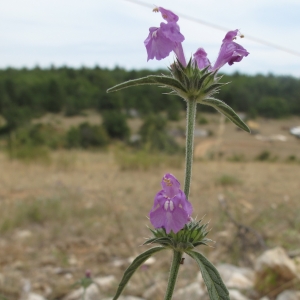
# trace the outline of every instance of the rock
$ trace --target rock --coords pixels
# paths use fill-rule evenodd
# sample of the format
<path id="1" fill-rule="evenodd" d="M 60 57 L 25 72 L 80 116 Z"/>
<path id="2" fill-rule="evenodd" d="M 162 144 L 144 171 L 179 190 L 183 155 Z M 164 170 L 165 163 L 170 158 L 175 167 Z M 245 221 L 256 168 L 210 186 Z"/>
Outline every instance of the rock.
<path id="1" fill-rule="evenodd" d="M 33 235 L 31 231 L 27 230 L 18 230 L 15 235 L 15 239 L 19 240 L 23 240 L 27 239 Z"/>
<path id="2" fill-rule="evenodd" d="M 98 300 L 100 299 L 101 291 L 103 292 L 104 291 L 111 287 L 115 280 L 115 277 L 111 275 L 112 276 L 107 276 L 103 277 L 93 278 L 94 283 L 89 286 L 86 290 L 85 296 L 84 300 Z M 81 300 L 84 291 L 83 288 L 79 288 L 62 299 L 65 300 Z"/>
<path id="3" fill-rule="evenodd" d="M 44 297 L 38 294 L 34 293 L 30 293 L 25 296 L 27 297 L 22 296 L 24 297 L 21 297 L 21 300 L 47 300 Z"/>
<path id="4" fill-rule="evenodd" d="M 101 288 L 101 291 L 105 291 L 113 286 L 113 285 L 116 281 L 116 280 L 115 276 L 111 275 L 103 277 L 98 277 L 92 280 Z"/>
<path id="5" fill-rule="evenodd" d="M 174 293 L 173 300 L 179 300 L 186 299 L 193 300 L 197 300 L 199 299 L 207 293 L 198 282 L 194 282 L 186 287 L 178 290 Z"/>
<path id="6" fill-rule="evenodd" d="M 277 296 L 276 300 L 299 300 L 300 298 L 300 291 L 287 290 L 281 293 Z"/>
<path id="7" fill-rule="evenodd" d="M 117 299 L 120 300 L 145 300 L 145 299 L 133 296 L 121 296 Z M 114 298 L 110 297 L 112 298 L 106 298 L 102 300 L 111 300 Z"/>
<path id="8" fill-rule="evenodd" d="M 255 273 L 256 271 L 255 280 L 255 286 L 256 290 L 264 294 L 268 294 L 272 297 L 276 296 L 282 290 L 278 290 L 278 287 L 296 278 L 298 278 L 296 266 L 292 259 L 289 258 L 284 250 L 284 249 L 278 247 L 266 251 L 256 260 L 255 265 Z"/>
<path id="9" fill-rule="evenodd" d="M 298 256 L 299 257 L 295 257 L 293 260 L 296 266 L 297 273 L 300 278 L 300 257 Z"/>
<path id="10" fill-rule="evenodd" d="M 254 285 L 255 275 L 254 271 L 248 268 L 244 268 L 238 267 L 228 264 L 221 264 L 217 266 L 217 270 L 218 270 L 227 288 L 229 288 L 241 290 L 247 290 L 252 289 Z"/>
<path id="11" fill-rule="evenodd" d="M 22 290 L 20 300 L 47 300 L 44 297 L 38 294 L 31 292 L 31 284 L 30 280 L 26 279 L 22 279 Z"/>
<path id="12" fill-rule="evenodd" d="M 284 277 L 288 279 L 293 279 L 298 276 L 297 275 L 296 267 L 294 262 L 287 255 L 284 249 L 280 247 L 276 247 L 276 248 L 269 250 L 266 251 L 256 260 L 255 265 L 255 271 L 257 272 L 264 271 L 266 267 L 267 268 L 272 268 L 270 269 L 277 270 Z"/>
<path id="13" fill-rule="evenodd" d="M 87 300 L 99 300 L 100 298 L 100 291 L 96 284 L 91 284 L 86 290 L 84 299 Z M 70 294 L 63 298 L 63 300 L 81 300 L 83 297 L 84 289 L 82 288 L 80 288 L 76 290 L 70 293 Z"/>
<path id="14" fill-rule="evenodd" d="M 156 298 L 160 294 L 164 295 L 166 288 L 166 283 L 161 281 L 153 284 L 152 286 L 145 290 L 145 291 L 142 295 L 143 298 L 151 300 Z"/>
<path id="15" fill-rule="evenodd" d="M 241 293 L 240 291 L 232 289 L 227 290 L 229 291 L 230 299 L 233 300 L 250 300 L 242 294 Z"/>

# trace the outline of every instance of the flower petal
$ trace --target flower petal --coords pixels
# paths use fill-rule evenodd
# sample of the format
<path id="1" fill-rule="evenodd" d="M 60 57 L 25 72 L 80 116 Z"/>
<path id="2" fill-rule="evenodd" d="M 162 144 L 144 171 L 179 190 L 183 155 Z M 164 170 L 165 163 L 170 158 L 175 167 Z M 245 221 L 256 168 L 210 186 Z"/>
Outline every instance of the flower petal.
<path id="1" fill-rule="evenodd" d="M 203 48 L 198 48 L 198 50 L 193 54 L 194 58 L 194 62 L 196 62 L 198 67 L 200 70 L 205 68 L 206 67 L 210 65 L 210 62 L 208 58 L 207 59 L 207 54 Z"/>
<path id="2" fill-rule="evenodd" d="M 163 18 L 168 22 L 177 22 L 179 19 L 179 17 L 171 11 L 163 8 L 162 7 L 158 7 L 158 9 L 161 13 Z"/>
<path id="3" fill-rule="evenodd" d="M 178 207 L 171 211 L 173 212 L 167 211 L 165 216 L 165 220 L 164 229 L 165 227 L 167 233 L 170 233 L 171 229 L 174 233 L 176 233 L 183 228 L 185 224 L 190 220 L 186 211 Z"/>
<path id="4" fill-rule="evenodd" d="M 147 60 L 157 58 L 155 59 L 160 60 L 168 56 L 170 53 L 174 48 L 174 42 L 172 41 L 163 34 L 160 28 L 155 27 L 151 27 L 149 30 L 149 34 L 147 38 L 144 42 L 145 46 L 147 50 L 148 58 Z"/>
<path id="5" fill-rule="evenodd" d="M 175 23 L 168 23 L 166 24 L 162 22 L 160 25 L 161 32 L 165 35 L 164 36 L 171 40 L 171 41 L 179 43 L 183 42 L 185 38 L 184 37 L 180 32 L 180 27 Z"/>
<path id="6" fill-rule="evenodd" d="M 221 67 L 227 63 L 231 66 L 234 62 L 238 62 L 240 61 L 246 56 L 250 53 L 240 45 L 237 43 L 233 42 L 233 39 L 237 36 L 238 30 L 233 30 L 235 31 L 229 31 L 226 35 L 221 46 L 218 57 L 212 69 L 212 70 L 216 70 L 221 68 Z"/>
<path id="7" fill-rule="evenodd" d="M 193 208 L 191 204 L 187 199 L 183 191 L 181 189 L 177 196 L 175 197 L 178 198 L 179 199 L 178 204 L 178 206 L 181 205 L 183 209 L 187 212 L 188 216 L 191 216 L 193 211 Z M 173 202 L 176 203 L 176 202 L 175 198 L 173 198 Z"/>
<path id="8" fill-rule="evenodd" d="M 152 208 L 150 212 L 150 213 L 154 211 L 159 207 L 163 207 L 164 205 L 165 200 L 166 202 L 166 197 L 163 190 L 159 191 L 156 195 L 154 199 L 154 203 Z"/>
<path id="9" fill-rule="evenodd" d="M 222 42 L 224 43 L 225 42 L 232 42 L 236 37 L 239 31 L 238 29 L 231 31 L 227 32 L 227 33 L 224 38 Z"/>
<path id="10" fill-rule="evenodd" d="M 151 224 L 155 227 L 153 228 L 158 228 L 165 227 L 166 217 L 166 211 L 161 207 L 160 207 L 154 211 L 151 211 L 149 215 Z"/>
<path id="11" fill-rule="evenodd" d="M 178 180 L 172 174 L 168 173 L 164 175 L 164 176 L 161 183 L 163 189 L 167 197 L 172 198 L 177 194 L 179 193 L 180 184 Z"/>

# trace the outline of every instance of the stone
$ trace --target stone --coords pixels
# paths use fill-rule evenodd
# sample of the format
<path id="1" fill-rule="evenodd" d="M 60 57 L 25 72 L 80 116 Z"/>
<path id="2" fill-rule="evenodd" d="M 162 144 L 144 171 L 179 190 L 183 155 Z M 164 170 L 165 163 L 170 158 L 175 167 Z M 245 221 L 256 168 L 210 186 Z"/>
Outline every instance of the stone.
<path id="1" fill-rule="evenodd" d="M 297 269 L 295 264 L 293 260 L 289 258 L 285 251 L 281 247 L 277 247 L 266 251 L 259 257 L 258 257 L 255 263 L 255 289 L 263 294 L 267 294 L 271 297 L 274 297 L 281 291 L 276 288 L 294 279 L 299 278 L 297 274 Z"/>
<path id="2" fill-rule="evenodd" d="M 18 230 L 15 234 L 15 238 L 19 240 L 23 240 L 27 239 L 33 235 L 31 231 L 27 230 Z"/>
<path id="3" fill-rule="evenodd" d="M 271 269 L 279 273 L 283 277 L 290 280 L 296 278 L 297 276 L 297 271 L 296 266 L 292 259 L 289 258 L 284 249 L 280 247 L 276 247 L 276 248 L 269 250 L 265 251 L 260 257 L 258 257 L 255 263 L 255 269 L 256 273 L 258 273 L 263 272 L 266 268 Z"/>
<path id="4" fill-rule="evenodd" d="M 100 298 L 100 291 L 96 284 L 91 284 L 86 290 L 84 299 L 87 300 L 99 300 Z M 72 292 L 62 299 L 65 300 L 81 300 L 83 297 L 84 289 L 82 288 L 80 288 Z"/>
<path id="5" fill-rule="evenodd" d="M 186 287 L 180 289 L 175 292 L 172 299 L 175 300 L 189 299 L 190 300 L 197 300 L 204 296 L 207 293 L 198 282 L 194 282 Z"/>
<path id="6" fill-rule="evenodd" d="M 133 296 L 121 296 L 117 299 L 120 300 L 145 300 L 145 299 Z M 102 300 L 111 300 L 114 298 L 110 297 L 112 298 L 106 298 Z"/>
<path id="7" fill-rule="evenodd" d="M 160 281 L 153 284 L 153 285 L 146 289 L 144 293 L 142 295 L 143 298 L 151 300 L 156 298 L 158 294 L 160 294 L 164 295 L 166 288 L 166 283 Z"/>
<path id="8" fill-rule="evenodd" d="M 85 295 L 85 300 L 98 300 L 100 299 L 101 291 L 104 291 L 111 287 L 112 285 L 115 281 L 115 277 L 112 275 L 108 276 L 95 278 L 93 278 L 94 283 L 89 286 L 86 290 Z M 70 294 L 63 298 L 63 300 L 81 300 L 84 291 L 82 287 L 78 289 L 70 293 Z"/>
<path id="9" fill-rule="evenodd" d="M 42 296 L 41 295 L 34 293 L 28 293 L 30 294 L 26 295 L 27 296 L 20 299 L 24 300 L 47 300 Z"/>
<path id="10" fill-rule="evenodd" d="M 100 287 L 101 291 L 105 291 L 113 286 L 116 281 L 116 280 L 115 276 L 112 275 L 108 275 L 110 276 L 98 277 L 93 279 L 94 282 Z"/>
<path id="11" fill-rule="evenodd" d="M 229 289 L 230 300 L 249 300 L 249 298 L 248 298 L 241 293 L 240 291 L 233 289 Z"/>
<path id="12" fill-rule="evenodd" d="M 281 293 L 277 296 L 276 300 L 299 300 L 300 298 L 300 291 L 288 290 L 285 291 Z"/>
<path id="13" fill-rule="evenodd" d="M 223 281 L 228 289 L 233 288 L 231 289 L 246 290 L 252 289 L 254 285 L 255 275 L 254 271 L 248 268 L 244 268 L 238 267 L 228 264 L 221 264 L 216 267 L 220 274 Z"/>

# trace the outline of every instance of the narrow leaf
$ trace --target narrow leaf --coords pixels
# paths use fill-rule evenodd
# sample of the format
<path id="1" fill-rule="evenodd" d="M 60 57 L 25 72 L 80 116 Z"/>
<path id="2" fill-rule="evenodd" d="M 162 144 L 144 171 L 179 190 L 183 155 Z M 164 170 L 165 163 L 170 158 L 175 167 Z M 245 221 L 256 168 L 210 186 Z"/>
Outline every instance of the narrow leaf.
<path id="1" fill-rule="evenodd" d="M 151 244 L 154 243 L 158 243 L 171 245 L 173 244 L 171 239 L 167 237 L 161 237 L 159 238 L 153 238 L 146 241 L 143 245 Z"/>
<path id="2" fill-rule="evenodd" d="M 214 98 L 208 98 L 203 100 L 199 103 L 213 107 L 221 113 L 223 114 L 235 124 L 240 128 L 248 132 L 250 132 L 250 130 L 248 127 L 241 119 L 232 108 L 222 101 Z"/>
<path id="3" fill-rule="evenodd" d="M 217 270 L 212 263 L 205 258 L 201 253 L 190 250 L 189 250 L 185 252 L 194 259 L 195 259 L 199 266 L 203 279 L 208 291 L 209 296 L 211 300 L 230 300 L 229 295 L 229 293 L 219 274 Z"/>
<path id="4" fill-rule="evenodd" d="M 229 83 L 215 83 L 213 84 L 212 84 L 207 88 L 204 90 L 204 93 L 208 94 L 209 93 L 215 90 L 217 90 L 215 91 L 219 90 L 218 88 L 227 84 Z"/>
<path id="5" fill-rule="evenodd" d="M 210 72 L 206 72 L 208 73 L 203 73 L 204 75 L 198 80 L 197 85 L 197 89 L 199 90 L 201 89 L 206 78 L 207 78 L 212 75 L 211 74 Z"/>
<path id="6" fill-rule="evenodd" d="M 134 260 L 131 264 L 127 269 L 124 274 L 122 279 L 119 285 L 116 293 L 113 299 L 114 300 L 118 299 L 118 298 L 122 292 L 128 282 L 136 270 L 150 257 L 157 252 L 158 252 L 165 249 L 164 247 L 154 247 L 150 249 L 141 254 L 137 257 Z"/>
<path id="7" fill-rule="evenodd" d="M 164 87 L 168 87 L 173 89 L 180 90 L 186 92 L 185 88 L 182 85 L 179 81 L 171 77 L 165 76 L 149 75 L 149 76 L 137 79 L 127 81 L 117 85 L 107 90 L 108 93 L 111 92 L 117 91 L 122 89 L 134 86 L 143 85 L 159 85 Z"/>

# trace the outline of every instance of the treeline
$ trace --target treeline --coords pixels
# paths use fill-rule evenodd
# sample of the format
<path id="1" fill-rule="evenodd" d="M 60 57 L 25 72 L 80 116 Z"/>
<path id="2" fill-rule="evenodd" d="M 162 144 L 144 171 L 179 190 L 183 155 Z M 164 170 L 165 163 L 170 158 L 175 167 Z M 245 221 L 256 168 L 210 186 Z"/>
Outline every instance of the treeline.
<path id="1" fill-rule="evenodd" d="M 141 115 L 163 111 L 167 112 L 171 119 L 176 117 L 177 113 L 185 108 L 184 102 L 176 96 L 164 95 L 164 90 L 148 86 L 142 86 L 126 89 L 118 92 L 106 94 L 107 88 L 124 81 L 154 74 L 169 73 L 165 70 L 154 71 L 144 70 L 136 70 L 128 71 L 117 67 L 112 70 L 96 67 L 92 69 L 86 68 L 75 69 L 67 67 L 44 69 L 37 68 L 31 69 L 10 69 L 0 70 L 0 113 L 6 120 L 7 125 L 11 130 L 30 118 L 39 116 L 47 112 L 57 113 L 64 112 L 66 116 L 78 115 L 85 109 L 92 108 L 97 110 L 101 113 L 111 110 L 127 112 L 134 108 Z M 232 75 L 224 75 L 222 82 L 232 82 L 224 86 L 218 98 L 223 100 L 237 111 L 244 112 L 253 117 L 257 115 L 276 118 L 292 114 L 300 114 L 300 79 L 287 76 L 260 75 L 250 76 L 236 73 Z M 202 106 L 202 109 L 210 110 Z"/>

